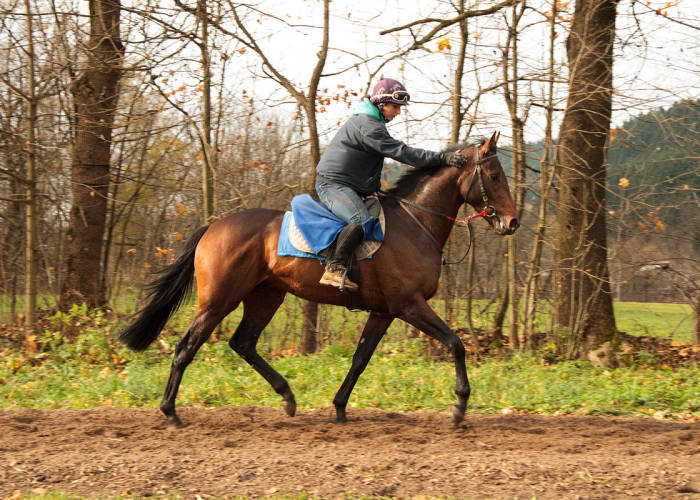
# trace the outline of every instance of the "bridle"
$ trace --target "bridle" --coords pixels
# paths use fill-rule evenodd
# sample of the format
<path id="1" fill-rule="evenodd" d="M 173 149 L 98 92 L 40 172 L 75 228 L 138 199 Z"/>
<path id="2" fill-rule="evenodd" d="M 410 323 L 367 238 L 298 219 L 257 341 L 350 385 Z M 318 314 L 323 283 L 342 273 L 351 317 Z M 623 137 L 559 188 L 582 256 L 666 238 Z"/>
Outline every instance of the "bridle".
<path id="1" fill-rule="evenodd" d="M 394 199 L 398 201 L 401 207 L 428 236 L 440 252 L 442 264 L 457 264 L 462 262 L 470 250 L 472 241 L 470 220 L 480 217 L 496 217 L 496 210 L 489 202 L 483 181 L 483 176 L 481 165 L 492 158 L 498 155 L 494 153 L 479 159 L 478 145 L 474 145 L 474 155 L 475 167 L 467 189 L 466 194 L 468 195 L 477 179 L 479 184 L 480 191 L 484 205 L 484 209 L 482 211 L 462 219 L 457 219 L 397 196 L 389 195 L 383 192 L 379 192 L 380 195 Z M 458 261 L 450 262 L 446 261 L 443 255 L 443 248 L 432 233 L 407 207 L 412 207 L 438 217 L 444 218 L 456 223 L 466 223 L 469 230 L 469 244 L 464 255 Z M 466 195 L 463 203 L 467 202 Z"/>
<path id="2" fill-rule="evenodd" d="M 478 146 L 474 146 L 474 152 L 475 168 L 473 172 L 471 180 L 466 192 L 467 196 L 471 189 L 475 179 L 478 178 L 480 191 L 484 205 L 484 212 L 486 212 L 486 217 L 492 217 L 496 216 L 496 211 L 494 207 L 489 204 L 488 196 L 487 196 L 483 181 L 483 176 L 481 166 L 484 163 L 497 155 L 496 153 L 486 156 L 480 159 L 479 157 Z M 467 201 L 465 196 L 465 203 Z"/>

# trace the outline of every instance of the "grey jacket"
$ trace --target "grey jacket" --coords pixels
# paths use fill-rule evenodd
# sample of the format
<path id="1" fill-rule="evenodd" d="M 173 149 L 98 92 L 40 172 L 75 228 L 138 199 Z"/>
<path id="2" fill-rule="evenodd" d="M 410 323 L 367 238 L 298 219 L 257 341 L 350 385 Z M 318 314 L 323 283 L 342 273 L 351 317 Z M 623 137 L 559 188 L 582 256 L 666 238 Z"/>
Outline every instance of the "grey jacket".
<path id="1" fill-rule="evenodd" d="M 379 111 L 369 100 L 365 99 L 336 134 L 321 158 L 316 170 L 317 176 L 322 180 L 347 186 L 352 188 L 362 195 L 366 195 L 379 191 L 383 161 L 385 156 L 417 168 L 441 166 L 440 153 L 411 147 L 402 142 L 391 137 L 386 128 L 385 122 Z"/>

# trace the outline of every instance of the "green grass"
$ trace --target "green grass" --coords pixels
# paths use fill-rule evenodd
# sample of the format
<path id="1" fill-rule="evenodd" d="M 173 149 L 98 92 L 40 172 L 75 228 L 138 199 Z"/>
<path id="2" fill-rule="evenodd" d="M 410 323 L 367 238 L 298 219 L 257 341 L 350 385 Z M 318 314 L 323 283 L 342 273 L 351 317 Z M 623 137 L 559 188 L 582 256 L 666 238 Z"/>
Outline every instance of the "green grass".
<path id="1" fill-rule="evenodd" d="M 496 412 L 508 407 L 540 413 L 564 413 L 641 415 L 659 411 L 700 416 L 700 369 L 696 366 L 676 368 L 633 367 L 610 370 L 595 368 L 584 362 L 564 362 L 549 366 L 536 357 L 516 355 L 507 360 L 488 360 L 469 369 L 472 386 L 471 411 Z M 48 332 L 37 340 L 45 352 L 20 352 L 8 349 L 0 360 L 0 408 L 86 408 L 98 406 L 157 407 L 166 383 L 177 335 L 164 336 L 144 353 L 132 353 L 105 334 L 106 320 L 97 316 L 76 343 L 63 343 L 60 334 Z M 421 340 L 404 338 L 403 334 L 390 333 L 378 350 L 354 391 L 349 403 L 350 407 L 377 408 L 395 411 L 440 410 L 455 402 L 453 363 L 432 361 L 423 357 Z M 215 407 L 247 404 L 278 407 L 281 399 L 258 374 L 230 350 L 225 341 L 204 344 L 185 374 L 177 402 L 181 406 Z M 291 356 L 274 360 L 271 364 L 290 382 L 301 410 L 329 406 L 350 365 L 354 345 L 337 343 L 312 356 Z"/>
<path id="2" fill-rule="evenodd" d="M 618 329 L 631 335 L 663 337 L 673 341 L 690 342 L 694 326 L 692 308 L 689 304 L 661 303 L 615 302 L 614 307 Z M 290 344 L 298 344 L 302 321 L 301 314 L 301 300 L 288 294 L 283 304 L 260 339 L 272 349 L 286 348 Z M 361 330 L 367 317 L 366 313 L 350 312 L 344 308 L 332 306 L 321 306 L 320 337 L 326 339 L 328 343 L 352 341 Z M 472 304 L 473 324 L 477 327 L 488 329 L 492 327 L 493 315 L 497 306 L 494 302 L 487 308 L 488 300 L 477 300 Z M 193 297 L 178 310 L 168 324 L 171 331 L 184 332 L 195 312 L 196 303 Z M 535 324 L 536 331 L 550 331 L 552 322 L 552 313 L 550 304 L 541 300 Z M 114 307 L 117 313 L 123 316 L 131 314 L 143 304 L 135 305 L 135 294 L 127 294 L 115 301 Z M 220 332 L 232 332 L 238 324 L 242 315 L 241 306 L 224 320 L 219 328 Z M 456 318 L 450 326 L 455 328 L 468 326 L 464 303 L 457 310 Z M 8 300 L 0 294 L 0 323 L 10 321 Z M 435 299 L 429 302 L 439 315 L 444 316 L 444 301 Z M 405 332 L 407 327 L 397 320 L 390 328 L 390 332 Z M 52 304 L 50 296 L 42 296 L 39 301 L 41 307 L 48 307 Z M 23 296 L 18 299 L 17 311 L 22 312 Z"/>
<path id="3" fill-rule="evenodd" d="M 47 330 L 32 340 L 37 346 L 11 344 L 9 337 L 0 337 L 0 408 L 84 408 L 106 405 L 125 407 L 157 407 L 167 379 L 174 347 L 187 324 L 195 304 L 189 303 L 171 321 L 167 331 L 144 353 L 132 353 L 114 338 L 119 326 L 101 313 L 88 313 L 83 307 L 53 318 Z M 661 367 L 636 367 L 607 370 L 582 362 L 563 362 L 550 366 L 536 356 L 515 355 L 506 360 L 490 359 L 469 368 L 472 385 L 471 411 L 496 412 L 508 407 L 542 413 L 565 413 L 637 415 L 659 412 L 700 416 L 700 370 L 696 365 L 672 369 Z M 396 320 L 358 384 L 349 405 L 399 411 L 444 409 L 455 401 L 453 364 L 425 359 L 421 340 L 406 338 L 406 325 Z M 279 407 L 280 400 L 268 384 L 228 347 L 227 340 L 241 313 L 236 310 L 228 320 L 221 341 L 206 343 L 186 372 L 178 399 L 179 405 L 210 407 L 246 404 Z M 342 308 L 322 308 L 320 337 L 327 340 L 323 351 L 314 356 L 288 356 L 272 361 L 273 366 L 288 379 L 302 410 L 329 406 L 349 367 L 354 347 L 368 313 L 351 313 Z M 663 332 L 668 338 L 677 338 L 689 315 L 688 306 L 673 304 L 648 304 L 616 303 L 619 327 L 630 332 Z M 300 329 L 299 300 L 291 297 L 263 334 L 259 347 L 264 358 L 296 341 Z M 64 333 L 75 327 L 80 333 L 76 342 L 65 342 Z"/>
<path id="4" fill-rule="evenodd" d="M 614 308 L 618 329 L 632 335 L 643 336 L 656 336 L 678 341 L 688 342 L 692 339 L 693 317 L 692 307 L 688 304 L 662 303 L 616 302 Z"/>

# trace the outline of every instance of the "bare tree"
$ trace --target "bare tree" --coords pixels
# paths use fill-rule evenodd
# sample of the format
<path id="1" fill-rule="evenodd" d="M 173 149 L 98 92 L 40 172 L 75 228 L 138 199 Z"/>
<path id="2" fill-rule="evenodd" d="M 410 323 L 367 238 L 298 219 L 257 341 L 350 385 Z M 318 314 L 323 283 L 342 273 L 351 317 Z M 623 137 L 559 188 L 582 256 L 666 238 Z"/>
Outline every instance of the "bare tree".
<path id="1" fill-rule="evenodd" d="M 99 285 L 110 171 L 111 138 L 124 50 L 120 36 L 120 0 L 90 0 L 90 34 L 87 44 L 86 70 L 71 83 L 71 91 L 74 97 L 76 134 L 72 162 L 72 185 L 73 196 L 69 228 L 67 233 L 60 304 L 61 308 L 65 309 L 76 303 L 87 302 L 91 307 L 104 304 L 105 292 Z"/>
<path id="2" fill-rule="evenodd" d="M 519 26 L 521 20 L 526 9 L 526 1 L 522 0 L 512 7 L 506 40 L 503 50 L 503 64 L 504 96 L 510 116 L 513 143 L 512 148 L 512 165 L 511 188 L 516 209 L 521 221 L 523 211 L 526 188 L 525 147 L 524 128 L 527 117 L 527 108 L 521 112 L 520 95 L 519 48 L 518 44 Z M 517 235 L 510 235 L 508 239 L 508 250 L 506 260 L 508 282 L 509 322 L 509 341 L 511 349 L 518 349 L 520 345 L 518 328 L 519 296 L 519 288 L 517 276 Z"/>
<path id="3" fill-rule="evenodd" d="M 537 301 L 537 281 L 541 271 L 541 261 L 547 221 L 549 199 L 551 195 L 554 171 L 552 163 L 552 125 L 554 109 L 555 63 L 556 20 L 558 13 L 558 0 L 552 0 L 549 23 L 549 45 L 548 60 L 547 93 L 545 99 L 545 136 L 544 134 L 542 156 L 539 163 L 540 167 L 539 186 L 539 204 L 537 220 L 528 266 L 528 270 L 523 293 L 524 304 L 523 311 L 523 335 L 530 347 L 533 347 L 535 314 Z"/>
<path id="4" fill-rule="evenodd" d="M 556 163 L 559 180 L 556 295 L 557 322 L 562 334 L 566 333 L 570 356 L 578 356 L 612 339 L 616 331 L 607 261 L 605 184 L 606 180 L 606 150 L 612 110 L 612 70 L 617 0 L 577 0 L 571 29 L 567 41 L 567 51 L 569 63 L 569 87 L 567 104 L 560 131 Z"/>
<path id="5" fill-rule="evenodd" d="M 316 63 L 313 69 L 305 92 L 298 89 L 291 80 L 280 71 L 260 45 L 255 37 L 247 27 L 241 14 L 242 6 L 229 2 L 239 33 L 228 32 L 248 48 L 258 55 L 262 63 L 263 71 L 273 80 L 287 91 L 295 100 L 305 115 L 307 120 L 310 155 L 310 180 L 308 189 L 313 191 L 315 183 L 315 169 L 321 157 L 317 115 L 317 102 L 319 85 L 327 58 L 329 43 L 329 6 L 330 0 L 323 0 L 323 25 L 320 45 L 318 50 Z M 316 351 L 318 343 L 317 336 L 318 304 L 306 301 L 303 306 L 303 317 L 302 336 L 300 348 L 301 353 L 311 353 Z"/>
<path id="6" fill-rule="evenodd" d="M 18 179 L 24 187 L 23 199 L 24 209 L 25 249 L 24 253 L 25 259 L 24 274 L 25 292 L 24 315 L 26 325 L 31 332 L 35 327 L 37 300 L 37 287 L 39 268 L 39 226 L 41 219 L 40 215 L 38 189 L 39 175 L 37 162 L 38 154 L 38 140 L 37 135 L 39 103 L 52 95 L 54 91 L 51 85 L 53 75 L 41 75 L 46 79 L 42 84 L 37 74 L 39 66 L 35 46 L 35 13 L 29 0 L 24 0 L 24 9 L 26 45 L 23 47 L 25 75 L 19 82 L 13 83 L 10 78 L 0 75 L 0 80 L 16 95 L 24 101 L 26 108 L 24 118 L 23 154 L 25 162 L 24 176 Z"/>
<path id="7" fill-rule="evenodd" d="M 456 9 L 456 15 L 450 18 L 430 17 L 413 21 L 403 25 L 382 31 L 383 35 L 407 30 L 410 34 L 409 44 L 393 57 L 404 57 L 413 51 L 424 50 L 427 43 L 435 39 L 453 26 L 458 28 L 459 47 L 455 55 L 456 59 L 453 75 L 453 85 L 449 88 L 451 108 L 450 122 L 451 130 L 450 140 L 454 143 L 458 142 L 467 112 L 472 105 L 477 109 L 480 96 L 502 86 L 502 82 L 478 90 L 466 106 L 463 101 L 466 93 L 463 88 L 467 44 L 469 39 L 467 23 L 469 19 L 489 16 L 509 6 L 516 5 L 519 0 L 507 0 L 483 9 L 467 9 L 464 1 L 450 5 Z M 441 294 L 445 301 L 445 318 L 448 323 L 455 317 L 453 298 L 456 293 L 457 269 L 447 269 L 442 276 L 444 289 Z M 466 275 L 469 313 L 471 313 L 471 298 L 474 267 L 474 251 L 472 247 Z M 464 135 L 468 137 L 472 130 L 475 120 L 471 120 Z M 424 26 L 428 27 L 427 33 L 421 35 L 415 31 Z M 448 254 L 454 245 L 449 241 L 447 249 Z M 503 312 L 505 312 L 507 294 L 503 303 Z M 380 64 L 379 69 L 388 62 L 389 58 Z M 476 74 L 475 80 L 480 87 L 481 85 Z M 475 68 L 479 64 L 475 57 Z M 502 325 L 502 317 L 498 325 Z"/>

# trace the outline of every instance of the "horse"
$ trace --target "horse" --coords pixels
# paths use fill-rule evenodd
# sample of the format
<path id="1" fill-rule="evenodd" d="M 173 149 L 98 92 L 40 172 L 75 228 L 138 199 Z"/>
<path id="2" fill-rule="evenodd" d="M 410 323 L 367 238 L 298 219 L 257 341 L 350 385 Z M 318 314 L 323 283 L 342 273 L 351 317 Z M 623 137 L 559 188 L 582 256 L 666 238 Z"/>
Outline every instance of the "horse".
<path id="1" fill-rule="evenodd" d="M 133 350 L 143 351 L 155 340 L 167 321 L 191 290 L 195 276 L 198 300 L 195 316 L 176 347 L 166 388 L 160 406 L 170 426 L 180 427 L 182 423 L 175 410 L 175 401 L 184 371 L 218 324 L 243 302 L 243 317 L 229 341 L 230 347 L 261 375 L 282 398 L 282 407 L 289 416 L 295 416 L 296 400 L 288 383 L 255 349 L 260 336 L 288 293 L 313 302 L 343 306 L 344 294 L 336 288 L 318 283 L 323 269 L 316 259 L 278 256 L 277 249 L 283 212 L 264 208 L 254 208 L 237 212 L 198 229 L 187 241 L 182 254 L 149 285 L 148 304 L 134 315 L 135 320 L 120 333 L 119 338 Z M 426 302 L 437 292 L 442 263 L 442 250 L 462 204 L 467 203 L 482 214 L 499 236 L 513 234 L 519 225 L 507 180 L 497 154 L 499 132 L 495 132 L 489 139 L 481 138 L 462 151 L 467 157 L 467 166 L 459 168 L 449 166 L 408 171 L 382 198 L 386 224 L 385 239 L 373 258 L 359 261 L 362 301 L 369 314 L 347 374 L 333 401 L 337 423 L 347 422 L 346 408 L 351 392 L 392 321 L 399 318 L 444 344 L 454 358 L 457 402 L 452 409 L 452 420 L 458 425 L 464 418 L 470 391 L 463 343 Z"/>

